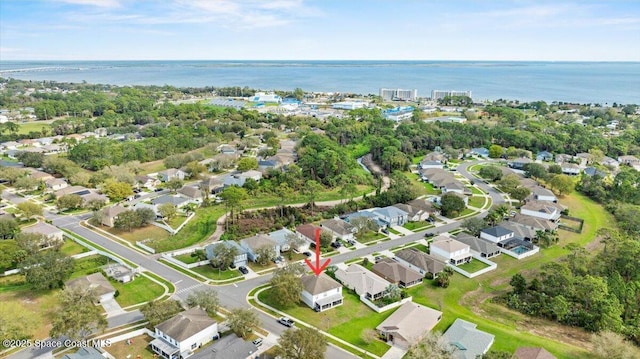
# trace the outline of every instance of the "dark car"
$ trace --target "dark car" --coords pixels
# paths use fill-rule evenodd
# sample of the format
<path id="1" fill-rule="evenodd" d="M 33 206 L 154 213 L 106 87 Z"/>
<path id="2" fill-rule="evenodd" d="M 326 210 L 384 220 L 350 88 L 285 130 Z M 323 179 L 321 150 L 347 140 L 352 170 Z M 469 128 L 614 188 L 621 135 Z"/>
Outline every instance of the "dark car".
<path id="1" fill-rule="evenodd" d="M 336 248 L 336 249 L 341 247 L 343 245 L 340 242 L 336 241 L 335 241 L 331 243 L 331 247 Z"/>
<path id="2" fill-rule="evenodd" d="M 435 235 L 435 233 L 425 233 L 424 237 L 427 238 L 436 236 Z"/>
<path id="3" fill-rule="evenodd" d="M 312 255 L 312 253 L 308 251 L 307 251 L 303 253 L 306 257 L 311 257 Z"/>
<path id="4" fill-rule="evenodd" d="M 242 266 L 241 266 L 238 268 L 241 273 L 246 275 L 247 274 L 249 273 L 248 269 L 246 267 Z"/>
<path id="5" fill-rule="evenodd" d="M 381 256 L 376 256 L 375 258 L 375 262 L 377 263 L 384 258 Z"/>
<path id="6" fill-rule="evenodd" d="M 287 317 L 282 317 L 278 319 L 278 322 L 283 325 L 288 327 L 292 327 L 295 323 L 294 321 Z"/>
<path id="7" fill-rule="evenodd" d="M 161 188 L 157 188 L 153 191 L 155 192 L 159 192 L 164 190 Z"/>

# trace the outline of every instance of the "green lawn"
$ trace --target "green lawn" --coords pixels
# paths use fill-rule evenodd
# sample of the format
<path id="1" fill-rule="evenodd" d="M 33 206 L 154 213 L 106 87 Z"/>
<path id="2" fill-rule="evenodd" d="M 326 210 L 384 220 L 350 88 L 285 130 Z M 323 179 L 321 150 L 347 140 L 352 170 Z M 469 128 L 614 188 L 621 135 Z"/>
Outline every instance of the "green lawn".
<path id="1" fill-rule="evenodd" d="M 412 231 L 416 231 L 423 230 L 434 226 L 430 222 L 426 221 L 417 221 L 415 222 L 408 222 L 403 225 L 403 227 L 407 229 Z"/>
<path id="2" fill-rule="evenodd" d="M 422 244 L 416 244 L 405 248 L 414 248 L 418 250 L 422 251 L 428 254 L 430 253 L 429 247 Z"/>
<path id="3" fill-rule="evenodd" d="M 377 232 L 370 231 L 363 234 L 358 234 L 356 235 L 356 239 L 360 242 L 364 244 L 370 242 L 382 239 L 387 237 L 384 234 Z"/>
<path id="4" fill-rule="evenodd" d="M 258 272 L 275 268 L 277 266 L 276 265 L 273 261 L 269 261 L 265 266 L 261 265 L 256 262 L 253 262 L 249 261 L 248 263 L 248 267 L 252 269 L 253 271 Z"/>
<path id="5" fill-rule="evenodd" d="M 167 221 L 167 223 L 171 228 L 176 229 L 183 223 L 184 223 L 187 218 L 186 216 L 178 215 L 171 219 L 172 220 Z"/>
<path id="6" fill-rule="evenodd" d="M 197 267 L 191 269 L 192 271 L 202 275 L 213 280 L 224 280 L 242 277 L 242 274 L 236 269 L 228 269 L 224 271 L 220 271 L 216 268 L 214 268 L 210 265 L 205 265 Z"/>
<path id="7" fill-rule="evenodd" d="M 104 230 L 125 240 L 134 245 L 136 241 L 155 240 L 160 241 L 166 239 L 170 237 L 170 233 L 163 229 L 159 227 L 152 225 L 147 225 L 147 226 L 130 231 L 115 229 L 116 228 L 100 227 Z"/>
<path id="8" fill-rule="evenodd" d="M 463 217 L 474 213 L 474 210 L 473 210 L 469 208 L 465 208 L 456 218 Z"/>
<path id="9" fill-rule="evenodd" d="M 65 239 L 64 243 L 60 249 L 61 252 L 66 255 L 69 256 L 86 252 L 90 250 L 85 247 L 79 244 L 74 241 L 69 239 Z"/>
<path id="10" fill-rule="evenodd" d="M 484 195 L 484 192 L 477 188 L 478 187 L 473 186 L 468 188 L 470 188 L 471 189 L 472 193 L 472 194 L 479 195 Z"/>
<path id="11" fill-rule="evenodd" d="M 347 290 L 343 290 L 344 301 L 343 305 L 328 310 L 321 313 L 317 313 L 303 303 L 299 303 L 295 307 L 287 309 L 281 308 L 272 297 L 269 290 L 265 290 L 259 294 L 259 299 L 266 304 L 283 311 L 292 317 L 305 322 L 328 332 L 348 342 L 376 355 L 381 356 L 388 350 L 389 346 L 380 340 L 376 340 L 367 345 L 362 339 L 362 334 L 365 329 L 373 329 L 393 313 L 393 309 L 382 313 L 376 313 L 365 305 L 361 303 L 357 295 Z"/>
<path id="12" fill-rule="evenodd" d="M 392 228 L 388 228 L 388 230 L 389 232 L 394 234 L 396 235 L 403 236 L 403 234 L 402 234 L 398 231 Z"/>
<path id="13" fill-rule="evenodd" d="M 285 204 L 307 203 L 309 201 L 308 197 L 300 193 L 295 193 L 283 201 L 277 196 L 264 194 L 260 194 L 256 196 L 252 196 L 243 202 L 243 206 L 248 209 L 252 208 L 273 207 Z M 342 188 L 338 187 L 333 189 L 320 192 L 315 200 L 317 202 L 338 200 L 343 199 L 343 196 L 339 193 Z M 375 190 L 375 186 L 359 185 L 357 187 L 357 193 L 354 198 L 366 193 L 367 195 Z"/>
<path id="14" fill-rule="evenodd" d="M 597 229 L 615 225 L 612 216 L 601 206 L 579 193 L 573 193 L 572 195 L 561 199 L 561 203 L 570 207 L 572 215 L 586 220 L 582 234 L 563 232 L 559 244 L 543 250 L 537 255 L 519 260 L 504 255 L 491 259 L 499 265 L 497 269 L 475 279 L 469 279 L 457 274 L 452 277 L 450 286 L 446 289 L 435 286 L 431 280 L 408 290 L 414 302 L 430 306 L 443 311 L 443 319 L 434 330 L 445 331 L 458 317 L 478 324 L 478 329 L 486 331 L 496 336 L 492 349 L 507 351 L 513 353 L 517 347 L 526 346 L 544 347 L 560 359 L 581 358 L 590 358 L 584 344 L 591 335 L 578 328 L 571 328 L 549 321 L 528 316 L 511 310 L 501 305 L 492 303 L 487 299 L 510 290 L 509 279 L 518 272 L 526 276 L 529 271 L 538 269 L 542 264 L 554 261 L 570 252 L 564 248 L 568 243 L 576 243 L 583 246 L 593 240 Z"/>
<path id="15" fill-rule="evenodd" d="M 48 123 L 36 122 L 29 122 L 25 123 L 18 123 L 19 127 L 18 134 L 27 134 L 31 132 L 37 132 L 42 133 L 42 129 L 45 128 L 48 134 L 48 131 L 49 133 L 51 127 Z"/>
<path id="16" fill-rule="evenodd" d="M 185 253 L 187 254 L 183 254 L 175 256 L 173 258 L 182 262 L 186 264 L 190 264 L 198 262 L 199 260 L 200 259 L 195 256 L 192 256 L 191 253 Z"/>
<path id="17" fill-rule="evenodd" d="M 129 306 L 150 301 L 160 297 L 164 292 L 164 287 L 143 276 L 138 276 L 132 281 L 127 283 L 123 283 L 116 281 L 109 281 L 118 292 L 120 294 L 116 297 L 116 301 L 123 307 Z"/>
<path id="18" fill-rule="evenodd" d="M 482 208 L 485 203 L 485 199 L 486 198 L 482 197 L 473 196 L 468 198 L 468 205 L 474 207 L 478 208 Z"/>
<path id="19" fill-rule="evenodd" d="M 99 272 L 101 267 L 107 264 L 109 260 L 107 257 L 95 254 L 97 255 L 94 255 L 75 260 L 75 264 L 74 271 L 71 275 L 71 278 L 76 278 Z"/>
<path id="20" fill-rule="evenodd" d="M 483 269 L 490 266 L 481 261 L 472 259 L 471 262 L 460 265 L 457 267 L 469 273 L 473 273 L 482 269 Z"/>

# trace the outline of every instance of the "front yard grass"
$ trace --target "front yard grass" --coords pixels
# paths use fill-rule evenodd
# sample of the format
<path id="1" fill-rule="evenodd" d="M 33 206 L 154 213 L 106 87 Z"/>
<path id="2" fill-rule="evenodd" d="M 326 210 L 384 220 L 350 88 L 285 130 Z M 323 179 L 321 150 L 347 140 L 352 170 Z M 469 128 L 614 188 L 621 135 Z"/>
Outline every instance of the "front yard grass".
<path id="1" fill-rule="evenodd" d="M 459 268 L 469 273 L 473 273 L 489 266 L 489 265 L 482 262 L 481 261 L 472 259 L 469 263 L 466 263 L 458 266 L 458 269 Z"/>
<path id="2" fill-rule="evenodd" d="M 81 245 L 70 239 L 65 239 L 64 243 L 63 244 L 60 249 L 60 251 L 64 254 L 68 256 L 70 256 L 86 252 L 90 251 L 89 250 L 89 249 Z"/>
<path id="3" fill-rule="evenodd" d="M 2 311 L 3 315 L 8 314 L 7 319 L 11 319 L 10 313 L 28 313 L 28 323 L 22 323 L 22 325 L 30 329 L 28 333 L 32 339 L 41 339 L 48 338 L 51 327 L 51 323 L 55 317 L 57 312 L 61 290 L 57 289 L 53 290 L 48 290 L 36 291 L 27 286 L 20 289 L 4 292 L 0 292 L 0 303 L 2 303 Z"/>
<path id="4" fill-rule="evenodd" d="M 191 269 L 192 271 L 202 275 L 210 279 L 215 280 L 225 280 L 229 279 L 238 278 L 243 275 L 236 269 L 232 269 L 230 268 L 224 271 L 220 271 L 216 268 L 214 268 L 210 265 L 205 265 L 203 266 L 199 266 Z"/>
<path id="5" fill-rule="evenodd" d="M 104 256 L 96 254 L 90 256 L 75 260 L 75 264 L 74 271 L 71 275 L 71 279 L 85 276 L 91 274 L 99 272 L 101 267 L 107 264 L 109 260 Z"/>
<path id="6" fill-rule="evenodd" d="M 196 215 L 190 222 L 185 225 L 181 231 L 171 237 L 164 231 L 167 235 L 162 238 L 155 238 L 145 243 L 147 245 L 153 248 L 158 252 L 164 252 L 187 247 L 205 240 L 216 230 L 217 222 L 218 218 L 225 214 L 226 211 L 224 205 L 215 205 L 215 206 L 196 208 Z"/>
<path id="7" fill-rule="evenodd" d="M 259 272 L 275 268 L 276 264 L 272 261 L 270 261 L 265 265 L 264 266 L 255 262 L 249 261 L 247 265 L 250 268 L 255 272 Z"/>
<path id="8" fill-rule="evenodd" d="M 147 226 L 130 231 L 115 229 L 116 228 L 99 227 L 102 229 L 125 240 L 134 245 L 137 241 L 154 240 L 163 240 L 169 238 L 170 233 L 163 229 L 159 227 L 152 225 L 147 225 Z"/>
<path id="9" fill-rule="evenodd" d="M 120 304 L 121 307 L 126 307 L 154 300 L 164 294 L 164 287 L 143 276 L 138 276 L 132 281 L 127 283 L 123 283 L 111 280 L 110 282 L 114 288 L 118 291 L 119 295 L 116 297 L 116 301 Z"/>
<path id="10" fill-rule="evenodd" d="M 472 194 L 477 195 L 484 195 L 485 193 L 481 190 L 474 186 L 470 187 L 470 188 L 472 192 Z"/>
<path id="11" fill-rule="evenodd" d="M 484 206 L 485 202 L 485 197 L 473 196 L 472 196 L 468 198 L 468 205 L 474 207 L 478 208 L 482 208 Z"/>
<path id="12" fill-rule="evenodd" d="M 182 262 L 186 264 L 190 264 L 195 263 L 199 261 L 199 258 L 195 256 L 192 256 L 192 253 L 187 253 L 185 254 L 177 255 L 173 257 L 173 258 Z"/>
<path id="13" fill-rule="evenodd" d="M 365 244 L 369 242 L 376 241 L 387 237 L 384 234 L 377 232 L 370 231 L 365 233 L 356 235 L 356 239 L 361 243 Z"/>
<path id="14" fill-rule="evenodd" d="M 392 228 L 387 228 L 387 229 L 390 233 L 400 236 L 402 236 L 405 235 L 396 230 Z"/>
<path id="15" fill-rule="evenodd" d="M 413 231 L 417 231 L 427 229 L 434 226 L 430 223 L 432 222 L 424 221 L 417 221 L 413 222 L 408 222 L 403 225 L 403 227 L 409 230 Z"/>
<path id="16" fill-rule="evenodd" d="M 393 313 L 393 309 L 382 313 L 377 313 L 373 311 L 361 302 L 357 295 L 347 290 L 343 291 L 344 300 L 342 305 L 320 313 L 314 311 L 303 303 L 299 303 L 294 307 L 286 309 L 282 308 L 276 303 L 269 290 L 265 290 L 259 294 L 259 299 L 266 304 L 282 311 L 293 317 L 326 331 L 348 342 L 376 355 L 381 356 L 389 349 L 388 345 L 380 340 L 375 340 L 367 345 L 362 339 L 362 333 L 367 329 L 373 329 Z"/>

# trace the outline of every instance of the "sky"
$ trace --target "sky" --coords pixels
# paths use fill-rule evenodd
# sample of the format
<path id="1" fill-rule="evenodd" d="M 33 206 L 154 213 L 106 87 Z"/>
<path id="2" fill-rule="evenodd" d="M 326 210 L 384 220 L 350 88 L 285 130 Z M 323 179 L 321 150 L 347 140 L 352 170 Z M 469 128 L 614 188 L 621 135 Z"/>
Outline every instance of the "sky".
<path id="1" fill-rule="evenodd" d="M 411 0 L 0 0 L 0 61 L 17 60 L 488 60 L 521 61 L 640 61 L 640 0 L 600 0 L 554 1 L 536 0 Z"/>

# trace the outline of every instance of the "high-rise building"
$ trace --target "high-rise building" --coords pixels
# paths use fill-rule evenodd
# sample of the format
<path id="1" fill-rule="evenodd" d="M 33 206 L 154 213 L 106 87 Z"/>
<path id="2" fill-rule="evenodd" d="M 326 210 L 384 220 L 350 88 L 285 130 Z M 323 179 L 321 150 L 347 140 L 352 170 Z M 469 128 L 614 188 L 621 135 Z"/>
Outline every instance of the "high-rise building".
<path id="1" fill-rule="evenodd" d="M 442 99 L 447 96 L 452 97 L 457 97 L 462 96 L 471 97 L 471 91 L 462 91 L 450 90 L 446 91 L 442 90 L 432 90 L 431 97 L 432 100 L 435 100 Z"/>
<path id="2" fill-rule="evenodd" d="M 417 89 L 410 90 L 406 89 L 392 89 L 380 88 L 380 96 L 384 100 L 390 101 L 394 100 L 409 101 L 415 101 L 417 98 Z"/>

